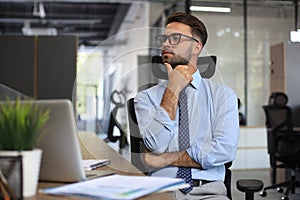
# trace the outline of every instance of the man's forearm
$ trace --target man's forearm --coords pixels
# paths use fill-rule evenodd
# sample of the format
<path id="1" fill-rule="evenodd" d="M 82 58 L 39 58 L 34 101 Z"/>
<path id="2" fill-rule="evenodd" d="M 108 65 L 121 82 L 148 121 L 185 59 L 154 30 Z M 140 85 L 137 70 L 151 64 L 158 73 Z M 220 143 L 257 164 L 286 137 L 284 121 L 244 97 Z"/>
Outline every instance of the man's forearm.
<path id="1" fill-rule="evenodd" d="M 145 152 L 145 157 L 144 157 L 146 164 L 152 167 L 158 168 L 162 168 L 167 166 L 186 167 L 197 168 L 201 168 L 201 165 L 193 160 L 192 159 L 188 154 L 186 151 L 182 151 L 178 152 L 172 152 L 160 154 L 146 153 Z"/>
<path id="2" fill-rule="evenodd" d="M 201 168 L 201 165 L 193 160 L 188 154 L 186 151 L 180 151 L 182 152 L 178 152 L 166 153 L 169 154 L 175 161 L 170 165 L 174 166 L 179 167 L 186 167 L 197 168 Z"/>
<path id="3" fill-rule="evenodd" d="M 166 89 L 161 102 L 161 106 L 168 114 L 170 118 L 170 119 L 174 120 L 176 115 L 176 111 L 178 104 L 178 94 L 176 95 L 171 89 L 167 88 Z"/>

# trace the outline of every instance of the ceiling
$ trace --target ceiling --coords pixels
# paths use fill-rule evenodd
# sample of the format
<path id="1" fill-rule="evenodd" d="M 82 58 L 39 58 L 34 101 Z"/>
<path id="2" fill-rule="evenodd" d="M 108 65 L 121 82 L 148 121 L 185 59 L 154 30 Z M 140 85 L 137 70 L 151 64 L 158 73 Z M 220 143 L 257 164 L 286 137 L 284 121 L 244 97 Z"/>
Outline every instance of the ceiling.
<path id="1" fill-rule="evenodd" d="M 124 21 L 126 15 L 129 11 L 133 3 L 139 0 L 51 0 L 0 0 L 0 35 L 16 35 L 33 34 L 38 31 L 43 34 L 78 35 L 79 39 L 79 44 L 92 45 L 96 45 L 117 33 L 119 28 Z M 271 6 L 277 6 L 280 8 L 293 5 L 294 0 L 247 0 L 249 6 L 254 4 L 258 7 Z M 243 6 L 243 0 L 193 0 L 192 3 L 196 5 L 223 6 L 221 5 L 232 6 Z M 185 1 L 167 0 L 143 0 L 151 2 L 158 2 L 165 6 L 175 4 L 180 5 L 184 7 Z M 152 9 L 151 15 L 157 11 Z M 288 13 L 293 13 L 293 11 L 288 10 Z"/>
<path id="2" fill-rule="evenodd" d="M 0 34 L 5 35 L 12 35 L 35 34 L 35 32 L 52 35 L 58 34 L 61 35 L 78 35 L 80 43 L 90 45 L 88 44 L 98 43 L 117 33 L 118 29 L 130 7 L 130 3 L 102 3 L 86 1 L 77 2 L 71 1 L 59 1 L 55 2 L 45 1 L 0 1 Z"/>

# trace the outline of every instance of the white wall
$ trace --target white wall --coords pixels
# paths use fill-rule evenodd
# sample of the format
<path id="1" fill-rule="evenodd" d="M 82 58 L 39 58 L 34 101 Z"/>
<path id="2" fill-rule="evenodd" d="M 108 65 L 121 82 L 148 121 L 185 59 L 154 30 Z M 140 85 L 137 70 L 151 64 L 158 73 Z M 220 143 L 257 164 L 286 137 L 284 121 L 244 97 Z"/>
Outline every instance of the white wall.
<path id="1" fill-rule="evenodd" d="M 270 45 L 289 40 L 289 32 L 292 26 L 292 22 L 290 18 L 277 18 L 271 17 L 249 16 L 248 19 L 248 69 L 247 73 L 248 79 L 248 108 L 247 125 L 252 126 L 260 126 L 264 125 L 264 115 L 262 105 L 266 104 L 270 94 L 269 87 L 269 78 L 270 72 L 269 68 L 270 54 Z M 244 54 L 244 44 L 243 15 L 217 14 L 208 14 L 204 12 L 194 12 L 194 14 L 206 24 L 208 32 L 208 39 L 204 53 L 217 56 L 217 64 L 216 73 L 213 78 L 216 80 L 232 87 L 245 106 L 245 80 L 244 75 L 245 71 Z M 244 107 L 241 111 L 244 113 Z M 276 9 L 273 10 L 275 14 Z"/>
<path id="2" fill-rule="evenodd" d="M 123 90 L 124 92 L 129 93 L 133 91 L 137 88 L 137 76 L 138 59 L 138 55 L 149 55 L 149 40 L 150 36 L 149 27 L 149 3 L 145 2 L 133 2 L 129 11 L 119 32 L 115 37 L 118 40 L 125 40 L 125 45 L 116 45 L 108 49 L 109 55 L 112 63 L 120 63 L 117 71 L 117 75 L 114 87 L 119 90 Z"/>
<path id="3" fill-rule="evenodd" d="M 241 127 L 240 130 L 240 135 L 238 144 L 238 148 L 235 160 L 232 165 L 231 169 L 259 169 L 268 168 L 270 167 L 269 160 L 269 156 L 267 150 L 267 135 L 266 128 L 264 127 Z"/>

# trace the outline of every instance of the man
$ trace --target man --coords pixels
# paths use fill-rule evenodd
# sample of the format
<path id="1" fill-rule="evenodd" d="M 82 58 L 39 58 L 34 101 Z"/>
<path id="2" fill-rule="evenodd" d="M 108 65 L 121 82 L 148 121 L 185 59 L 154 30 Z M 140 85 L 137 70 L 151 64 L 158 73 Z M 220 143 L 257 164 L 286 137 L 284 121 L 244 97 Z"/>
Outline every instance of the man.
<path id="1" fill-rule="evenodd" d="M 239 129 L 237 98 L 233 90 L 226 86 L 201 77 L 196 65 L 199 55 L 207 40 L 207 33 L 205 25 L 198 19 L 194 16 L 182 13 L 175 13 L 167 18 L 164 34 L 157 37 L 157 41 L 160 42 L 162 49 L 162 60 L 168 72 L 169 80 L 151 88 L 138 93 L 135 99 L 135 107 L 140 131 L 146 146 L 152 153 L 145 154 L 145 163 L 150 166 L 157 169 L 150 174 L 153 176 L 163 176 L 184 178 L 192 187 L 186 191 L 176 191 L 176 199 L 228 199 L 226 196 L 227 192 L 223 182 L 225 175 L 225 169 L 224 164 L 233 160 L 236 152 L 238 139 Z M 184 106 L 179 106 L 179 99 L 182 92 L 186 94 L 187 98 L 187 108 L 188 112 L 187 117 L 180 117 Z M 185 135 L 188 135 L 188 145 L 182 149 L 182 141 L 186 141 Z M 187 170 L 184 174 L 189 174 L 186 178 L 181 176 L 181 170 Z M 185 124 L 188 120 L 188 128 L 182 129 L 181 124 Z"/>

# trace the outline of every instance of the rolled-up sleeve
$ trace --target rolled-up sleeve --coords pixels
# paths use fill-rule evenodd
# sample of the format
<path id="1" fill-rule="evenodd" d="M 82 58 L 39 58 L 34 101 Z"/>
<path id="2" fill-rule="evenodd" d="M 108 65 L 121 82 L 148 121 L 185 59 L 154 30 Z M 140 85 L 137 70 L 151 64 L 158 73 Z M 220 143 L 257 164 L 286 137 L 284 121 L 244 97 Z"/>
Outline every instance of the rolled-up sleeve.
<path id="1" fill-rule="evenodd" d="M 159 98 L 151 99 L 151 95 L 149 95 L 149 90 L 138 93 L 134 100 L 137 119 L 141 135 L 147 148 L 152 151 L 156 153 L 161 153 L 165 152 L 169 145 L 171 141 L 174 137 L 177 124 L 176 120 L 171 120 L 168 114 L 160 105 L 161 97 Z"/>

